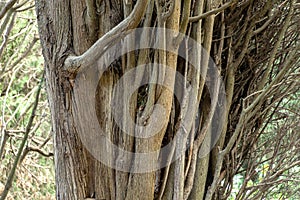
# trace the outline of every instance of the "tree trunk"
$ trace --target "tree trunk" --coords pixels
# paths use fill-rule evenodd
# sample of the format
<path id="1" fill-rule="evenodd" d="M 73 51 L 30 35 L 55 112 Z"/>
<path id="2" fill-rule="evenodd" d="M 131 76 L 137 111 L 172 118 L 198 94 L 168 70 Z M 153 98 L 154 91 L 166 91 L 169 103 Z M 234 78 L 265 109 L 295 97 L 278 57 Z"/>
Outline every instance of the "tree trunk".
<path id="1" fill-rule="evenodd" d="M 254 112 L 241 110 L 239 100 L 256 91 L 256 86 L 246 88 L 247 92 L 235 88 L 235 75 L 246 69 L 236 70 L 241 66 L 248 65 L 247 55 L 253 48 L 254 28 L 268 15 L 267 11 L 271 10 L 270 0 L 257 9 L 255 17 L 250 17 L 257 1 L 246 1 L 238 4 L 235 0 L 230 2 L 191 0 L 184 1 L 140 0 L 94 0 L 77 1 L 71 0 L 36 0 L 36 8 L 41 42 L 45 60 L 46 82 L 53 123 L 54 140 L 57 199 L 128 199 L 211 199 L 225 193 L 225 188 L 219 187 L 221 182 L 229 184 L 233 174 L 226 174 L 227 167 L 222 162 L 234 146 L 247 122 L 251 121 Z M 159 33 L 157 49 L 153 48 L 151 36 Z M 241 21 L 238 16 L 243 14 L 243 28 L 239 28 Z M 167 155 L 162 149 L 170 143 Z M 204 47 L 204 49 L 193 46 L 191 41 Z M 224 77 L 225 88 L 220 77 L 221 73 Z M 144 28 L 134 33 L 134 28 Z M 156 126 L 160 128 L 151 136 Z M 258 108 L 259 104 L 253 104 L 253 108 Z M 129 33 L 132 38 L 124 39 Z M 267 101 L 265 96 L 260 102 Z M 145 27 L 157 27 L 149 30 Z M 225 18 L 225 10 L 229 16 Z M 130 75 L 130 79 L 122 78 Z M 109 61 L 115 56 L 114 62 Z M 216 62 L 216 67 L 210 57 Z M 246 82 L 251 80 L 244 78 Z"/>

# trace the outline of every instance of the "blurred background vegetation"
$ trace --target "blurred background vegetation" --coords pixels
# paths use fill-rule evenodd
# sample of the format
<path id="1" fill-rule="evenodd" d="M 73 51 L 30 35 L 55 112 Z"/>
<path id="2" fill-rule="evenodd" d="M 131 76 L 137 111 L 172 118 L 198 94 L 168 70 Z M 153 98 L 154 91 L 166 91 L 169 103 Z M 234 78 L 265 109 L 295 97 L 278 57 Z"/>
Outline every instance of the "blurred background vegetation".
<path id="1" fill-rule="evenodd" d="M 1 35 L 0 42 L 0 149 L 0 196 L 6 185 L 9 190 L 7 199 L 55 199 L 54 168 L 53 160 L 52 137 L 50 121 L 50 116 L 44 84 L 42 85 L 40 95 L 37 96 L 39 89 L 39 84 L 43 76 L 43 59 L 39 41 L 33 0 L 15 1 L 0 1 L 0 31 Z M 298 81 L 295 88 L 279 102 L 273 106 L 276 112 L 268 112 L 264 125 L 255 136 L 251 145 L 252 151 L 251 155 L 247 155 L 245 160 L 239 166 L 232 166 L 232 173 L 236 174 L 233 180 L 233 186 L 229 199 L 235 199 L 239 198 L 248 199 L 255 198 L 256 194 L 264 194 L 258 199 L 288 199 L 295 200 L 300 199 L 300 133 L 299 78 L 292 81 Z M 294 75 L 299 77 L 299 69 Z M 24 147 L 21 142 L 26 139 Z M 34 109 L 36 114 L 31 115 Z M 243 142 L 243 137 L 238 139 Z"/>
<path id="2" fill-rule="evenodd" d="M 0 183 L 0 196 L 3 191 L 13 167 L 15 160 L 18 159 L 17 166 L 9 193 L 6 199 L 54 199 L 55 191 L 52 141 L 50 123 L 50 117 L 46 93 L 44 83 L 41 89 L 35 114 L 31 126 L 29 123 L 36 99 L 36 95 L 43 75 L 43 59 L 38 37 L 38 33 L 34 5 L 34 1 L 0 1 L 1 18 L 0 31 L 1 35 L 0 42 L 0 124 Z M 26 129 L 29 129 L 28 138 L 21 153 L 20 158 L 16 158 L 23 140 L 26 133 Z M 10 2 L 14 5 L 5 10 L 5 9 Z"/>

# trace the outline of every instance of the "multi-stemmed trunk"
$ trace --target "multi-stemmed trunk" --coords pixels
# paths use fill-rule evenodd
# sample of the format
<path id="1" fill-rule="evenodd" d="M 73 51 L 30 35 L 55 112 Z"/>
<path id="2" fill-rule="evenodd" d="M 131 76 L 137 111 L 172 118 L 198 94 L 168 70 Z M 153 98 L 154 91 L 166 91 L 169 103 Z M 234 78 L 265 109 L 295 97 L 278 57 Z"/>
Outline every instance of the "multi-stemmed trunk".
<path id="1" fill-rule="evenodd" d="M 83 1 L 63 0 L 36 0 L 37 16 L 43 53 L 45 60 L 46 82 L 52 117 L 54 140 L 57 199 L 83 199 L 87 198 L 108 199 L 210 199 L 217 188 L 219 182 L 225 175 L 222 162 L 233 146 L 243 127 L 253 114 L 248 110 L 242 110 L 239 102 L 232 106 L 234 94 L 235 73 L 249 51 L 250 41 L 256 33 L 252 31 L 260 17 L 265 16 L 270 7 L 269 3 L 265 5 L 254 18 L 245 18 L 249 31 L 243 28 L 233 27 L 241 22 L 234 21 L 237 17 L 233 11 L 237 1 L 226 3 L 220 6 L 221 1 L 210 1 L 192 0 L 183 1 L 113 0 L 87 0 Z M 126 41 L 121 48 L 125 51 L 140 42 L 150 42 L 151 34 L 145 27 L 156 27 L 167 31 L 160 34 L 161 42 L 172 45 L 173 52 L 162 49 L 141 49 L 127 52 L 106 67 L 105 53 L 134 29 L 139 27 L 146 31 L 142 32 L 144 41 L 138 40 Z M 95 133 L 94 127 L 100 127 L 105 137 L 126 152 L 135 152 L 134 156 L 127 158 L 120 168 L 101 161 L 82 138 L 80 134 Z M 138 163 L 136 155 L 158 151 L 174 139 L 174 145 L 168 156 L 161 158 L 157 153 L 144 162 L 155 165 L 163 159 L 170 160 L 183 149 L 188 149 L 165 166 L 146 171 L 136 169 L 146 163 Z M 184 49 L 185 54 L 195 58 L 195 62 L 202 66 L 198 70 L 184 59 L 177 56 L 184 46 L 184 37 L 174 34 L 167 34 L 169 30 L 185 34 L 201 45 L 209 54 L 200 49 Z M 147 138 L 134 137 L 141 133 L 148 134 L 147 124 L 150 116 L 158 110 L 154 105 L 161 105 L 164 109 L 164 116 L 159 116 L 160 130 L 154 135 Z M 211 53 L 219 71 L 225 77 L 226 102 L 220 102 L 220 97 L 225 94 L 222 87 L 217 87 L 222 83 L 206 84 L 218 80 L 208 76 L 208 67 L 211 63 L 210 56 Z M 122 76 L 134 69 L 144 65 L 145 69 L 137 73 L 118 90 L 113 89 Z M 145 77 L 157 83 L 161 80 L 162 85 L 156 84 L 141 85 L 130 97 L 130 102 L 125 98 L 135 83 L 140 82 Z M 215 147 L 210 153 L 209 151 L 215 143 L 216 134 L 210 122 L 216 120 L 220 122 L 215 124 L 221 126 L 220 139 Z M 120 116 L 117 120 L 126 125 L 126 131 L 122 130 L 113 115 L 116 109 L 112 105 L 116 97 L 122 99 L 117 101 Z M 108 150 L 108 155 L 99 155 L 108 157 L 109 162 L 120 163 L 123 155 L 119 152 L 113 155 Z M 174 72 L 182 74 L 181 98 L 176 99 L 174 92 L 178 87 L 178 78 Z M 167 66 L 170 70 L 158 67 L 146 68 L 149 63 L 156 63 Z M 223 108 L 218 111 L 221 118 L 213 119 L 211 113 L 219 107 Z M 235 33 L 241 31 L 243 40 L 232 41 Z M 224 9 L 229 9 L 232 15 L 225 22 Z M 245 10 L 254 5 L 246 3 L 238 6 Z M 232 132 L 232 125 L 226 126 L 231 120 L 235 120 L 236 124 Z M 228 126 L 230 130 L 231 139 L 225 138 Z M 139 125 L 140 129 L 129 123 L 130 119 Z M 184 135 L 179 140 L 175 133 Z M 102 74 L 100 80 L 96 79 L 98 73 Z M 184 127 L 180 121 L 188 121 Z M 238 97 L 247 94 L 240 92 Z M 218 103 L 212 96 L 217 96 Z M 210 86 L 217 90 L 212 92 Z M 215 30 L 217 38 L 213 38 Z"/>

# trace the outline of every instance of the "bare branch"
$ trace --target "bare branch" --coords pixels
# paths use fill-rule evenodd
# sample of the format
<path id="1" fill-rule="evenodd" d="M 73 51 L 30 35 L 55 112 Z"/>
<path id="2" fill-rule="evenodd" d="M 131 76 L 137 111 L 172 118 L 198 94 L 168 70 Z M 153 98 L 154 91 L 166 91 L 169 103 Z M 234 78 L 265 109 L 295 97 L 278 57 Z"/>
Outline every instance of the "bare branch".
<path id="1" fill-rule="evenodd" d="M 14 24 L 16 13 L 14 13 L 9 25 L 6 30 L 3 41 L 0 48 L 0 56 L 2 55 L 3 51 L 4 51 L 8 41 L 9 34 L 10 34 Z"/>
<path id="2" fill-rule="evenodd" d="M 24 147 L 29 135 L 35 116 L 35 112 L 36 112 L 39 100 L 40 92 L 42 88 L 44 78 L 44 74 L 42 79 L 43 80 L 41 80 L 37 91 L 33 109 L 32 108 L 31 116 L 30 116 L 28 124 L 27 124 L 25 133 L 22 142 L 19 147 L 18 152 L 14 161 L 13 166 L 11 170 L 5 185 L 4 191 L 2 192 L 0 200 L 5 200 L 13 181 L 17 167 L 18 164 L 22 154 Z"/>
<path id="3" fill-rule="evenodd" d="M 91 64 L 96 62 L 99 57 L 107 50 L 107 48 L 115 42 L 123 38 L 135 28 L 136 28 L 144 15 L 148 2 L 147 0 L 139 0 L 133 10 L 131 14 L 115 27 L 104 35 L 104 36 L 97 40 L 94 45 L 91 46 L 86 52 L 79 56 L 69 56 L 65 61 L 65 70 L 66 70 L 72 73 L 75 73 L 83 69 Z"/>
<path id="4" fill-rule="evenodd" d="M 209 16 L 212 15 L 216 14 L 230 7 L 236 3 L 237 1 L 238 0 L 233 0 L 231 1 L 226 3 L 220 7 L 209 11 L 200 15 L 192 17 L 189 18 L 189 22 L 196 22 Z"/>
<path id="5" fill-rule="evenodd" d="M 11 9 L 13 5 L 18 1 L 16 0 L 12 0 L 8 2 L 7 3 L 1 11 L 0 14 L 0 19 L 2 19 L 7 12 L 10 10 L 8 9 Z"/>
<path id="6" fill-rule="evenodd" d="M 267 69 L 263 76 L 261 83 L 258 88 L 258 90 L 261 90 L 265 85 L 266 84 L 274 62 L 276 60 L 276 56 L 278 51 L 281 44 L 281 42 L 284 38 L 284 36 L 289 26 L 290 22 L 292 18 L 292 15 L 294 11 L 294 6 L 295 0 L 291 1 L 290 9 L 287 17 L 285 20 L 285 22 L 279 34 L 278 39 L 271 53 L 271 54 L 267 67 Z"/>

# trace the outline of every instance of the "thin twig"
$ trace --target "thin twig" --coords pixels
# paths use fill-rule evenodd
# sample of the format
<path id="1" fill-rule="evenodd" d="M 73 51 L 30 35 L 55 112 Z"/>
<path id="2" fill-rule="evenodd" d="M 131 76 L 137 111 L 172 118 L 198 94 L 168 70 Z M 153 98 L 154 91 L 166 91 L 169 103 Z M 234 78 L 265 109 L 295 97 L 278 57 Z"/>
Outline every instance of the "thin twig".
<path id="1" fill-rule="evenodd" d="M 35 116 L 35 112 L 36 112 L 39 100 L 40 92 L 42 88 L 44 78 L 44 74 L 43 72 L 42 78 L 38 87 L 35 100 L 34 106 L 32 110 L 31 116 L 30 116 L 28 124 L 27 124 L 25 133 L 22 142 L 19 147 L 18 152 L 14 161 L 13 166 L 10 172 L 7 180 L 5 186 L 4 191 L 2 192 L 0 200 L 5 200 L 10 188 L 11 188 L 12 184 L 19 161 L 22 154 L 23 150 L 28 138 Z"/>
<path id="2" fill-rule="evenodd" d="M 223 5 L 220 7 L 209 11 L 200 15 L 192 17 L 189 17 L 189 22 L 196 22 L 209 16 L 212 15 L 216 14 L 230 7 L 236 3 L 238 1 L 234 0 L 229 2 L 228 2 Z"/>

